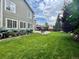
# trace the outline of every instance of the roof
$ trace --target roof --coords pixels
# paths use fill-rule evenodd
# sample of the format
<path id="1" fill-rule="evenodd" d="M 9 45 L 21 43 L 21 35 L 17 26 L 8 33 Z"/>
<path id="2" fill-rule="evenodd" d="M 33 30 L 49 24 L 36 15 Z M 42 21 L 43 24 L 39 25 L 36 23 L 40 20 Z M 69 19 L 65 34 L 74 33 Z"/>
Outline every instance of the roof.
<path id="1" fill-rule="evenodd" d="M 24 0 L 24 1 L 30 9 L 32 12 L 33 14 L 34 12 L 31 7 L 26 0 Z"/>

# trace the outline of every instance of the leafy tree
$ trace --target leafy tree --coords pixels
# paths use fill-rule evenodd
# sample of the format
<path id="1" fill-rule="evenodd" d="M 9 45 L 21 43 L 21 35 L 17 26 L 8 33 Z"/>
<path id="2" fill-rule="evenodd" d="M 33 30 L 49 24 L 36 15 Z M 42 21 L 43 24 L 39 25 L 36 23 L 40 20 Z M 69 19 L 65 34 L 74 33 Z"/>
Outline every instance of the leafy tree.
<path id="1" fill-rule="evenodd" d="M 79 24 L 79 11 L 78 4 L 79 6 L 78 2 L 79 4 L 79 0 L 77 1 L 78 0 L 74 0 L 73 4 L 72 2 L 72 6 L 71 10 L 70 8 L 72 17 L 69 17 L 69 21 L 72 25 L 75 30 L 78 26 Z"/>
<path id="2" fill-rule="evenodd" d="M 79 11 L 79 6 L 78 6 L 79 5 L 79 0 L 73 0 L 73 3 L 70 4 L 64 7 L 64 14 L 63 14 L 63 20 L 62 21 L 64 25 L 63 25 L 64 29 L 68 29 L 68 30 L 75 30 L 76 28 L 78 28 L 78 25 L 79 25 L 79 12 L 78 11 Z M 69 25 L 69 27 L 67 27 Z M 65 26 L 66 25 L 66 26 Z M 65 27 L 66 27 L 66 28 Z M 71 28 L 71 29 L 70 29 Z"/>

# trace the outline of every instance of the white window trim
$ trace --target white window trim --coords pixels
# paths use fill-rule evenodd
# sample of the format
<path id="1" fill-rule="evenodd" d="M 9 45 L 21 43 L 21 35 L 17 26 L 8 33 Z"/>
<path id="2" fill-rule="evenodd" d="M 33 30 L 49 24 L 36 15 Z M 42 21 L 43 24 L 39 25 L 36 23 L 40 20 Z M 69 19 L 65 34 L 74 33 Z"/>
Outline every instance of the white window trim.
<path id="1" fill-rule="evenodd" d="M 18 29 L 18 20 L 13 19 L 9 18 L 4 19 L 6 20 L 5 23 L 6 21 L 5 25 L 6 23 L 6 28 L 9 29 Z M 7 20 L 12 20 L 12 28 L 8 28 L 7 24 Z M 13 21 L 16 21 L 17 23 L 16 28 L 13 28 Z"/>
<path id="2" fill-rule="evenodd" d="M 26 28 L 28 28 L 28 22 L 26 22 Z"/>
<path id="3" fill-rule="evenodd" d="M 33 24 L 28 22 L 30 24 L 30 28 L 28 29 L 32 29 L 33 28 Z"/>
<path id="4" fill-rule="evenodd" d="M 22 28 L 20 28 L 20 22 L 26 23 L 26 21 L 19 21 L 19 29 L 26 29 L 28 27 Z M 27 24 L 26 25 L 27 27 Z"/>
<path id="5" fill-rule="evenodd" d="M 5 11 L 6 9 L 6 0 L 5 1 Z"/>
<path id="6" fill-rule="evenodd" d="M 28 22 L 28 24 L 32 24 L 30 23 Z M 30 25 L 29 28 L 27 29 L 30 29 Z"/>
<path id="7" fill-rule="evenodd" d="M 2 28 L 3 26 L 3 0 L 1 0 L 1 24 L 0 24 Z"/>
<path id="8" fill-rule="evenodd" d="M 7 11 L 15 14 L 16 13 L 16 9 L 15 12 L 10 11 L 6 9 L 7 5 L 6 7 L 6 0 L 5 1 L 5 11 Z M 15 3 L 11 1 L 11 3 L 15 4 L 15 8 L 16 6 L 16 4 Z"/>

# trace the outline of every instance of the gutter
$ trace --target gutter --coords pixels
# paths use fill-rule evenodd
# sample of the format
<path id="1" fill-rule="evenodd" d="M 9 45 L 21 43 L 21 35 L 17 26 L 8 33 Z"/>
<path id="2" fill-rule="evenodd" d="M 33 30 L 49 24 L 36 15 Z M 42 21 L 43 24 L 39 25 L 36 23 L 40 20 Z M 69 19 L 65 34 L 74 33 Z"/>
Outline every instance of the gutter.
<path id="1" fill-rule="evenodd" d="M 28 6 L 34 15 L 34 12 L 29 4 L 26 0 L 23 1 L 28 5 Z"/>

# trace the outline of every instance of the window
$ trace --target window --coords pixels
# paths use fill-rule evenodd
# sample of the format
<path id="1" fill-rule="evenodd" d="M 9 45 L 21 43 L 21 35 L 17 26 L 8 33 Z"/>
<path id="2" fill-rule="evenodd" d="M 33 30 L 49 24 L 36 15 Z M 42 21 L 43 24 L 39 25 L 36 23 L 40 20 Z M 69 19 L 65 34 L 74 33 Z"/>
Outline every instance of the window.
<path id="1" fill-rule="evenodd" d="M 16 13 L 16 4 L 9 0 L 5 0 L 5 10 L 9 10 L 11 12 Z"/>
<path id="2" fill-rule="evenodd" d="M 28 23 L 28 28 L 32 28 L 32 24 Z"/>
<path id="3" fill-rule="evenodd" d="M 7 26 L 8 28 L 12 28 L 12 20 L 7 20 Z"/>
<path id="4" fill-rule="evenodd" d="M 28 23 L 28 28 L 30 28 L 30 23 Z"/>
<path id="5" fill-rule="evenodd" d="M 23 22 L 20 22 L 20 28 L 23 28 Z"/>
<path id="6" fill-rule="evenodd" d="M 27 18 L 30 18 L 31 16 L 31 12 L 29 10 L 27 13 Z"/>
<path id="7" fill-rule="evenodd" d="M 32 24 L 30 24 L 31 29 L 32 28 Z"/>
<path id="8" fill-rule="evenodd" d="M 26 28 L 26 23 L 24 23 L 24 28 Z"/>
<path id="9" fill-rule="evenodd" d="M 13 21 L 13 28 L 16 28 L 17 26 L 17 22 L 15 21 Z"/>
<path id="10" fill-rule="evenodd" d="M 28 14 L 28 17 L 30 17 L 30 11 Z"/>
<path id="11" fill-rule="evenodd" d="M 24 22 L 20 22 L 20 28 L 26 28 L 26 23 Z"/>
<path id="12" fill-rule="evenodd" d="M 5 0 L 5 8 L 8 10 L 10 10 L 10 1 L 9 0 Z"/>
<path id="13" fill-rule="evenodd" d="M 12 19 L 7 19 L 7 26 L 6 24 L 7 28 L 17 28 L 17 21 Z"/>

